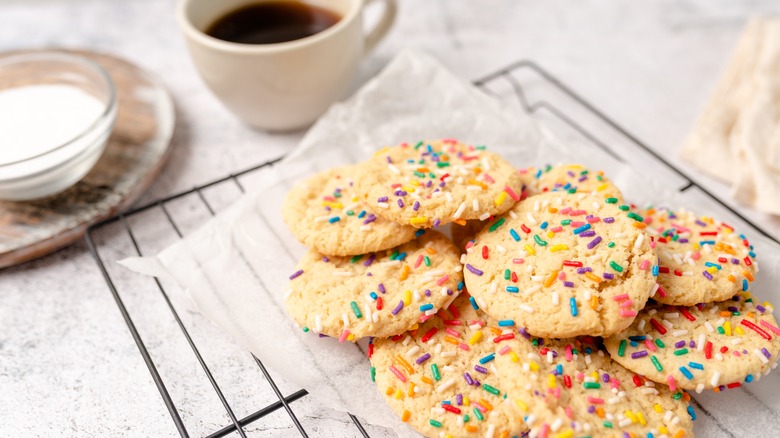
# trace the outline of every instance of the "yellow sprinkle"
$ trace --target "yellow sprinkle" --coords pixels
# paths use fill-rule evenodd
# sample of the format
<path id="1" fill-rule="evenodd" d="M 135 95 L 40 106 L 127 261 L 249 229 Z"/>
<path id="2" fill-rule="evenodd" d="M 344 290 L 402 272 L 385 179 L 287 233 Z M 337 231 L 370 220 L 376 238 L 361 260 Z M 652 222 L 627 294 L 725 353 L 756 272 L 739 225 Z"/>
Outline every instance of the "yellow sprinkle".
<path id="1" fill-rule="evenodd" d="M 349 336 L 348 334 L 347 340 L 352 341 L 350 342 L 355 341 L 355 335 L 351 333 L 350 334 Z"/>
<path id="2" fill-rule="evenodd" d="M 555 233 L 551 230 L 546 233 L 546 234 L 548 238 L 553 238 L 555 235 Z"/>
<path id="3" fill-rule="evenodd" d="M 415 389 L 415 385 L 414 382 L 410 382 L 409 385 L 407 393 L 408 396 L 413 398 L 415 394 L 414 389 Z"/>
<path id="4" fill-rule="evenodd" d="M 487 185 L 481 182 L 472 179 L 467 182 L 472 185 L 476 185 L 480 187 L 484 190 L 488 189 Z"/>
<path id="5" fill-rule="evenodd" d="M 549 252 L 556 252 L 569 249 L 568 245 L 564 244 L 555 244 L 557 245 L 552 245 L 549 250 L 551 251 Z"/>
<path id="6" fill-rule="evenodd" d="M 526 412 L 528 411 L 528 407 L 526 403 L 518 399 L 514 401 L 516 402 L 515 403 L 521 411 Z"/>
<path id="7" fill-rule="evenodd" d="M 406 191 L 412 193 L 410 192 L 414 192 L 415 189 L 413 187 L 409 186 L 402 186 L 401 188 Z M 414 180 L 410 183 L 414 186 L 418 186 L 420 185 L 419 181 L 415 180 Z"/>
<path id="8" fill-rule="evenodd" d="M 710 274 L 716 274 L 718 271 L 719 270 L 715 267 L 710 267 L 706 269 Z"/>
<path id="9" fill-rule="evenodd" d="M 404 293 L 404 299 L 403 297 L 404 304 L 405 306 L 409 306 L 411 303 L 411 292 L 410 290 L 406 290 Z M 408 267 L 408 265 L 405 266 Z"/>
<path id="10" fill-rule="evenodd" d="M 529 368 L 533 371 L 537 371 L 539 370 L 539 366 L 536 362 L 532 361 L 530 362 L 529 363 Z"/>
<path id="11" fill-rule="evenodd" d="M 628 410 L 624 412 L 624 415 L 628 418 L 634 423 L 638 422 L 637 421 L 637 419 L 633 412 L 629 410 Z"/>
<path id="12" fill-rule="evenodd" d="M 415 216 L 417 217 L 412 217 L 410 220 L 410 224 L 413 225 L 422 225 L 427 223 L 429 219 L 425 216 Z"/>
<path id="13" fill-rule="evenodd" d="M 597 191 L 602 191 L 606 190 L 609 186 L 607 183 L 603 183 L 597 187 Z"/>
<path id="14" fill-rule="evenodd" d="M 585 277 L 594 282 L 599 283 L 601 282 L 601 278 L 597 276 L 591 272 L 586 272 L 585 275 Z"/>
<path id="15" fill-rule="evenodd" d="M 395 358 L 396 362 L 410 374 L 414 374 L 414 369 L 404 358 L 399 355 L 396 355 Z"/>
<path id="16" fill-rule="evenodd" d="M 729 321 L 725 321 L 723 325 L 724 331 L 726 336 L 731 336 L 732 334 L 731 325 Z"/>
<path id="17" fill-rule="evenodd" d="M 548 386 L 551 390 L 552 389 L 556 388 L 556 379 L 555 375 L 551 374 L 548 374 Z"/>
<path id="18" fill-rule="evenodd" d="M 552 272 L 551 272 L 545 280 L 543 284 L 544 284 L 544 287 L 550 287 L 555 281 L 560 271 L 556 270 Z"/>
<path id="19" fill-rule="evenodd" d="M 517 354 L 513 351 L 510 352 L 510 357 L 513 362 L 518 362 L 519 360 L 519 358 Z"/>
<path id="20" fill-rule="evenodd" d="M 341 209 L 343 208 L 343 204 L 340 202 L 323 201 L 322 204 L 324 206 L 336 209 Z"/>
<path id="21" fill-rule="evenodd" d="M 653 408 L 655 412 L 659 413 L 663 413 L 663 407 L 659 404 L 655 404 Z"/>
<path id="22" fill-rule="evenodd" d="M 560 432 L 555 435 L 554 434 L 554 438 L 570 438 L 574 436 L 574 433 L 572 429 L 568 429 L 568 430 L 561 432 Z"/>
<path id="23" fill-rule="evenodd" d="M 390 148 L 386 146 L 379 150 L 374 153 L 374 156 L 376 156 L 380 155 L 385 152 L 389 151 Z"/>
<path id="24" fill-rule="evenodd" d="M 663 435 L 667 435 L 669 432 L 667 428 L 663 426 L 660 426 L 659 429 L 659 433 Z"/>
<path id="25" fill-rule="evenodd" d="M 535 251 L 533 247 L 531 245 L 527 244 L 525 244 L 524 247 L 525 251 L 529 254 L 527 255 L 535 255 Z"/>
<path id="26" fill-rule="evenodd" d="M 774 306 L 770 303 L 767 301 L 766 300 L 763 304 L 764 307 L 770 309 L 774 310 Z"/>
<path id="27" fill-rule="evenodd" d="M 494 202 L 496 206 L 500 206 L 505 200 L 507 196 L 507 193 L 503 191 L 495 198 Z"/>
<path id="28" fill-rule="evenodd" d="M 464 395 L 463 400 L 464 406 L 466 406 L 470 405 L 470 402 L 467 396 Z"/>
<path id="29" fill-rule="evenodd" d="M 398 399 L 399 400 L 403 399 L 404 395 L 402 391 L 399 389 L 395 391 L 394 398 Z"/>
<path id="30" fill-rule="evenodd" d="M 353 202 L 357 202 L 359 199 L 360 198 L 356 196 L 352 198 L 351 201 Z"/>
<path id="31" fill-rule="evenodd" d="M 403 281 L 407 279 L 409 275 L 410 271 L 409 265 L 404 265 L 400 274 L 400 280 Z M 406 302 L 406 300 L 405 299 L 405 305 L 409 305 L 410 304 Z"/>
<path id="32" fill-rule="evenodd" d="M 636 413 L 637 418 L 639 419 L 639 423 L 643 426 L 644 426 L 648 423 L 647 422 L 642 412 L 641 411 Z"/>
<path id="33" fill-rule="evenodd" d="M 405 409 L 401 417 L 401 418 L 403 422 L 408 422 L 411 416 L 411 412 Z"/>
<path id="34" fill-rule="evenodd" d="M 479 329 L 471 336 L 468 342 L 472 346 L 478 342 L 482 339 L 482 333 Z"/>

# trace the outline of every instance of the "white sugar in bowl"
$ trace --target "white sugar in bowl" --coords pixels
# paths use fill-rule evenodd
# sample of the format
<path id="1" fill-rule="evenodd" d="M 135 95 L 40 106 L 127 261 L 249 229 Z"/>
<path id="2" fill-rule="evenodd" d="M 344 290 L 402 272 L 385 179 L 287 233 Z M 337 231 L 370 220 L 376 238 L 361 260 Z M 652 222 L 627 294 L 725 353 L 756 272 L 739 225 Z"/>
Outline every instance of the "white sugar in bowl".
<path id="1" fill-rule="evenodd" d="M 95 62 L 68 52 L 42 52 L 0 55 L 0 200 L 22 201 L 46 197 L 65 190 L 79 181 L 91 170 L 104 151 L 116 118 L 117 102 L 114 84 L 107 72 Z"/>

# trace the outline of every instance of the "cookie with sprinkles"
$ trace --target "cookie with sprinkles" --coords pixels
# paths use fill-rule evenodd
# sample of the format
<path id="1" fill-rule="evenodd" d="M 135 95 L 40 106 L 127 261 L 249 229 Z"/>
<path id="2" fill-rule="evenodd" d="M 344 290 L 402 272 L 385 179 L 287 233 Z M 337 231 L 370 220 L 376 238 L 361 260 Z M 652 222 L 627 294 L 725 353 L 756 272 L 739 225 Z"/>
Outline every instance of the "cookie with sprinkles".
<path id="1" fill-rule="evenodd" d="M 285 304 L 288 313 L 304 330 L 350 341 L 369 336 L 386 337 L 402 333 L 453 300 L 462 288 L 462 267 L 458 260 L 459 252 L 451 241 L 440 233 L 430 230 L 419 230 L 420 237 L 391 250 L 350 257 L 325 256 L 313 250 L 308 251 L 290 278 L 289 289 Z"/>
<path id="2" fill-rule="evenodd" d="M 443 309 L 423 323 L 417 330 L 390 339 L 376 339 L 369 351 L 372 377 L 389 405 L 407 424 L 427 437 L 451 436 L 456 437 L 507 437 L 519 435 L 527 430 L 522 420 L 505 401 L 504 382 L 509 378 L 494 367 L 494 358 L 509 349 L 507 345 L 514 341 L 515 329 L 511 322 L 491 320 L 471 305 L 469 297 L 464 292 L 447 309 Z"/>
<path id="3" fill-rule="evenodd" d="M 776 366 L 780 345 L 780 331 L 769 304 L 755 304 L 749 293 L 745 292 L 728 301 L 685 307 L 668 306 L 656 303 L 648 305 L 626 331 L 606 339 L 605 344 L 612 357 L 626 367 L 655 381 L 677 388 L 695 390 L 714 389 L 718 391 L 756 381 L 765 373 Z"/>
<path id="4" fill-rule="evenodd" d="M 589 193 L 603 198 L 614 199 L 614 203 L 623 203 L 623 196 L 619 189 L 606 177 L 602 171 L 593 171 L 580 164 L 560 164 L 553 166 L 549 165 L 541 169 L 538 169 L 534 175 L 536 178 L 535 187 L 539 192 L 560 191 L 566 191 L 572 193 Z"/>
<path id="5" fill-rule="evenodd" d="M 657 385 L 626 369 L 614 361 L 590 338 L 580 338 L 555 340 L 527 339 L 523 347 L 504 355 L 497 356 L 496 361 L 502 372 L 519 377 L 504 383 L 511 404 L 524 418 L 530 430 L 530 436 L 543 437 L 629 437 L 692 437 L 692 419 L 696 418 L 693 408 L 688 406 L 689 394 L 678 390 L 674 391 L 663 385 Z"/>
<path id="6" fill-rule="evenodd" d="M 535 336 L 559 338 L 583 335 L 606 336 L 627 328 L 657 286 L 652 271 L 657 258 L 643 229 L 642 218 L 592 195 L 566 192 L 553 192 L 532 197 L 518 204 L 506 214 L 498 217 L 477 235 L 473 245 L 462 258 L 465 265 L 464 276 L 468 290 L 487 314 L 497 319 L 513 319 Z"/>
<path id="7" fill-rule="evenodd" d="M 727 300 L 739 292 L 748 290 L 749 286 L 758 270 L 758 266 L 753 249 L 746 237 L 736 231 L 729 225 L 708 217 L 698 217 L 693 213 L 685 210 L 647 209 L 642 215 L 647 226 L 646 230 L 650 235 L 660 262 L 658 268 L 658 282 L 660 286 L 653 298 L 657 301 L 668 304 L 691 306 L 700 303 Z"/>
<path id="8" fill-rule="evenodd" d="M 323 254 L 341 256 L 361 254 L 389 249 L 398 246 L 415 238 L 415 228 L 398 224 L 375 215 L 374 211 L 359 198 L 354 189 L 354 181 L 361 171 L 361 165 L 353 165 L 323 171 L 297 183 L 287 194 L 282 208 L 283 218 L 296 238 L 309 247 Z"/>
<path id="9" fill-rule="evenodd" d="M 419 228 L 429 228 L 460 220 L 478 219 L 484 220 L 493 215 L 505 212 L 520 199 L 522 184 L 519 174 L 506 160 L 480 146 L 467 145 L 453 140 L 447 139 L 429 142 L 406 143 L 379 151 L 369 162 L 357 185 L 368 205 L 376 210 L 378 215 L 401 224 L 407 224 Z"/>

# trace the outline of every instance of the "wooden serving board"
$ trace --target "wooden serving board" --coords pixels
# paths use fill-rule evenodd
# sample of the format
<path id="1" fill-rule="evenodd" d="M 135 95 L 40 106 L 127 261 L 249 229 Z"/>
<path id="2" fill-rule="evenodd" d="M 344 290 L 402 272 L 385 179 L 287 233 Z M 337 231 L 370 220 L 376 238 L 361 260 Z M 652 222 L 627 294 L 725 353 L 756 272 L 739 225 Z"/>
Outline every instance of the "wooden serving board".
<path id="1" fill-rule="evenodd" d="M 48 254 L 81 238 L 88 226 L 128 208 L 151 184 L 160 171 L 168 156 L 175 123 L 174 105 L 169 94 L 159 81 L 128 61 L 110 55 L 84 51 L 67 51 L 88 58 L 98 63 L 108 71 L 116 86 L 118 105 L 116 122 L 104 153 L 91 171 L 78 183 L 64 192 L 40 200 L 21 202 L 0 201 L 0 268 L 11 266 Z M 7 55 L 32 52 L 31 51 L 7 53 Z"/>

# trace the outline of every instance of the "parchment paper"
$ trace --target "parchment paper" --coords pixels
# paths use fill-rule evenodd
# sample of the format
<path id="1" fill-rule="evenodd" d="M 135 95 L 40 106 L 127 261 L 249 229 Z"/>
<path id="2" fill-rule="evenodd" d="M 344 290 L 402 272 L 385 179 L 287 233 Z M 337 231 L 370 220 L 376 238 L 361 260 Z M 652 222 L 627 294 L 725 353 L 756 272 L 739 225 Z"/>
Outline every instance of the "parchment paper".
<path id="1" fill-rule="evenodd" d="M 175 281 L 184 289 L 202 314 L 251 351 L 269 367 L 304 388 L 331 408 L 350 412 L 372 424 L 393 428 L 401 436 L 417 436 L 401 423 L 385 404 L 370 377 L 364 347 L 303 333 L 284 313 L 283 303 L 287 280 L 305 248 L 294 239 L 282 222 L 280 208 L 286 192 L 294 182 L 316 171 L 365 159 L 380 147 L 406 141 L 450 137 L 485 145 L 506 157 L 518 167 L 561 162 L 580 162 L 606 171 L 628 198 L 637 203 L 696 207 L 660 182 L 644 179 L 634 170 L 594 151 L 575 150 L 556 141 L 516 106 L 502 103 L 454 76 L 427 55 L 404 51 L 349 100 L 333 107 L 312 127 L 299 146 L 280 163 L 265 171 L 241 199 L 198 230 L 154 257 L 124 259 L 121 263 L 134 271 Z M 762 239 L 756 246 L 774 252 L 770 258 L 761 253 L 762 272 L 757 283 L 778 284 L 778 250 Z"/>

